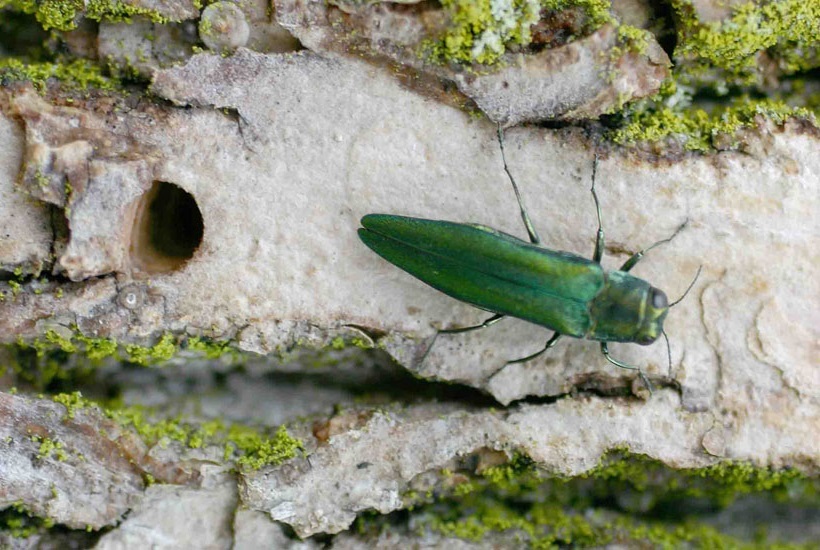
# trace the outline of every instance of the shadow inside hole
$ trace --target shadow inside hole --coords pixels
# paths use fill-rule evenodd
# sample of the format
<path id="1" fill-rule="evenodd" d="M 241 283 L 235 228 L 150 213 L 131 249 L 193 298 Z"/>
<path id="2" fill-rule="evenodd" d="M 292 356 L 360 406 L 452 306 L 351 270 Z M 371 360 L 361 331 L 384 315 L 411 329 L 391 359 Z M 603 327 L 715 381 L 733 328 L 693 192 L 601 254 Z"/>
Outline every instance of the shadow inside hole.
<path id="1" fill-rule="evenodd" d="M 146 273 L 162 273 L 180 269 L 193 255 L 203 239 L 204 225 L 200 210 L 193 196 L 178 186 L 167 182 L 155 181 L 149 191 L 144 194 L 137 205 L 131 245 L 131 257 L 134 267 Z"/>

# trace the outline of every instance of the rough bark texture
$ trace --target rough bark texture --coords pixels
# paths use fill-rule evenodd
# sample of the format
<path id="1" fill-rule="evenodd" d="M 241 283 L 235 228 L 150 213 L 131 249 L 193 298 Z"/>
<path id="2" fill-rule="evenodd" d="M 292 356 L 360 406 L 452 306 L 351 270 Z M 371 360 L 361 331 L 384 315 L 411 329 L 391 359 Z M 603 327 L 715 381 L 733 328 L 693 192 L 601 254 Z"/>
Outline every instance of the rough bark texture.
<path id="1" fill-rule="evenodd" d="M 264 3 L 243 3 L 230 17 L 249 19 L 244 48 L 227 39 L 204 42 L 234 53 L 191 53 L 192 35 L 168 33 L 172 55 L 149 49 L 135 71 L 152 77 L 149 90 L 74 93 L 17 82 L 0 88 L 0 341 L 0 479 L 0 509 L 18 504 L 32 514 L 74 529 L 91 528 L 99 547 L 250 547 L 263 538 L 272 547 L 319 548 L 320 540 L 296 541 L 282 530 L 283 523 L 300 537 L 345 531 L 364 512 L 387 514 L 419 503 L 408 495 L 455 491 L 454 471 L 471 476 L 513 457 L 528 457 L 543 473 L 576 478 L 592 470 L 613 448 L 645 456 L 676 470 L 739 462 L 758 468 L 820 474 L 820 335 L 817 227 L 820 137 L 815 126 L 793 119 L 780 124 L 761 118 L 740 136 L 742 150 L 662 158 L 611 147 L 587 127 L 516 127 L 505 130 L 506 159 L 545 246 L 591 257 L 598 222 L 589 188 L 594 155 L 599 154 L 596 185 L 606 234 L 605 267 L 613 270 L 635 252 L 682 229 L 672 241 L 650 251 L 633 272 L 677 299 L 702 265 L 700 278 L 667 318 L 671 362 L 661 340 L 654 345 L 612 344 L 613 357 L 642 368 L 656 389 L 649 394 L 634 373 L 608 364 L 594 342 L 566 338 L 542 357 L 525 363 L 506 363 L 540 349 L 551 332 L 515 319 L 465 334 L 436 334 L 438 328 L 478 324 L 488 315 L 434 291 L 371 253 L 355 236 L 363 214 L 380 212 L 482 224 L 525 238 L 517 203 L 504 171 L 494 122 L 594 117 L 655 90 L 666 73 L 666 56 L 653 40 L 648 53 L 600 59 L 616 45 L 616 31 L 606 25 L 584 38 L 532 54 L 489 74 L 451 73 L 410 61 L 408 47 L 420 39 L 408 19 L 418 7 L 281 1 L 276 3 L 281 23 L 313 50 L 282 54 L 281 29 L 266 15 Z M 293 459 L 256 469 L 231 463 L 222 442 L 147 438 L 93 407 L 71 411 L 45 397 L 14 395 L 9 386 L 33 387 L 34 367 L 53 369 L 56 362 L 99 367 L 94 383 L 82 387 L 104 399 L 114 387 L 126 403 L 156 407 L 166 415 L 270 426 L 286 423 L 304 447 Z M 117 343 L 133 364 L 174 355 L 139 347 L 201 338 L 231 345 L 235 356 L 215 360 L 180 352 L 165 370 L 142 370 L 66 352 Z M 367 537 L 347 532 L 332 540 L 336 547 L 468 544 L 443 532 L 418 535 L 409 526 Z M 117 39 L 124 34 L 142 49 L 154 23 L 101 23 L 98 54 L 123 60 L 131 47 Z M 516 533 L 494 533 L 472 547 L 514 544 Z M 476 118 L 455 104 L 466 93 L 490 118 Z M 352 42 L 370 47 L 362 60 L 348 54 Z M 53 371 L 44 389 L 64 388 Z M 806 521 L 804 536 L 819 528 L 816 519 Z M 24 545 L 4 534 L 0 544 Z"/>

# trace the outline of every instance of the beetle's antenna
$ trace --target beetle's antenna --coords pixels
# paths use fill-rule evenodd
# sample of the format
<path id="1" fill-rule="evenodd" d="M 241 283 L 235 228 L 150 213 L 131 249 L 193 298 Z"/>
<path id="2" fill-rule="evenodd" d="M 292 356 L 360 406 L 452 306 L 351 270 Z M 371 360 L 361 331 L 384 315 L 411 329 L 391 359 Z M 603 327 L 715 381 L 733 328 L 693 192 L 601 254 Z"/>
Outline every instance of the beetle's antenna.
<path id="1" fill-rule="evenodd" d="M 668 361 L 669 369 L 670 377 L 671 375 L 672 365 L 671 350 L 669 339 L 665 331 L 666 330 L 662 330 L 662 334 L 665 340 L 667 349 Z"/>
<path id="2" fill-rule="evenodd" d="M 695 284 L 702 270 L 702 265 L 698 267 L 698 271 L 686 290 L 680 298 L 671 303 L 668 307 L 672 307 L 682 301 L 693 287 Z"/>

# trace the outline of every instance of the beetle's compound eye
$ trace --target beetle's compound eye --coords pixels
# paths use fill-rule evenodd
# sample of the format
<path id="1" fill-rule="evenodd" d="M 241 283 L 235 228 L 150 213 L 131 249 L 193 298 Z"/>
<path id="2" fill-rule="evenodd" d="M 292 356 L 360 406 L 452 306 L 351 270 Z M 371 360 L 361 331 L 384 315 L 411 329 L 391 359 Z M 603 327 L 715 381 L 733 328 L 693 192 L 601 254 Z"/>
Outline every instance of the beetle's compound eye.
<path id="1" fill-rule="evenodd" d="M 668 300 L 666 294 L 662 291 L 656 288 L 652 287 L 651 290 L 651 303 L 654 308 L 659 309 L 663 309 L 668 307 Z"/>
<path id="2" fill-rule="evenodd" d="M 652 335 L 643 335 L 639 337 L 638 336 L 637 342 L 638 344 L 643 345 L 648 345 L 654 343 L 655 339 L 657 338 L 650 336 Z"/>

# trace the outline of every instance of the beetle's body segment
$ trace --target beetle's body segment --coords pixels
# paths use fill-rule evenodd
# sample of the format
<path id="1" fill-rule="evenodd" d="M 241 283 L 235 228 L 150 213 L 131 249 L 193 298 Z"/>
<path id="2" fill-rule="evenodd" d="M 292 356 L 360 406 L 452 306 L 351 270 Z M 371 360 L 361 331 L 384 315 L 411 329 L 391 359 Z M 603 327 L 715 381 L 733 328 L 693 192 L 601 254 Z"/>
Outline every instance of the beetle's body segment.
<path id="1" fill-rule="evenodd" d="M 386 260 L 447 295 L 485 310 L 526 320 L 565 335 L 607 342 L 634 342 L 649 344 L 659 337 L 668 308 L 665 295 L 644 281 L 621 271 L 605 271 L 599 263 L 570 253 L 547 249 L 484 226 L 372 213 L 363 218 L 359 236 L 366 245 Z"/>

